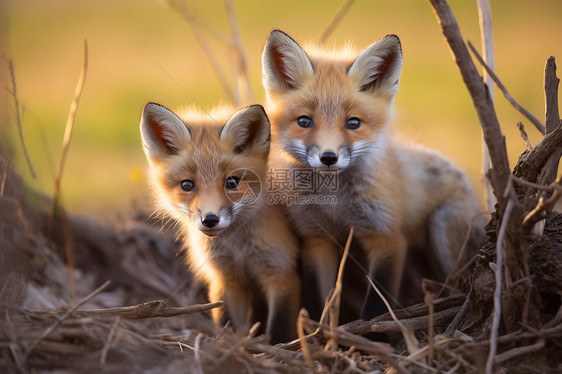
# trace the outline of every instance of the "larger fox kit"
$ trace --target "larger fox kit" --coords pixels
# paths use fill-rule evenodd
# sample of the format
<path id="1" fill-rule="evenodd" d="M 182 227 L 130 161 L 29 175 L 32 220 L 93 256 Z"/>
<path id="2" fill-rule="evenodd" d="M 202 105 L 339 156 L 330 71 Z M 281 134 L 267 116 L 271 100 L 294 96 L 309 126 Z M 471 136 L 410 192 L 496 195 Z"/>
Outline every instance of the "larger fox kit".
<path id="1" fill-rule="evenodd" d="M 275 30 L 269 36 L 262 55 L 263 81 L 267 97 L 267 110 L 272 126 L 274 165 L 295 170 L 301 169 L 336 170 L 338 180 L 337 205 L 291 205 L 286 209 L 303 240 L 302 254 L 305 290 L 317 288 L 314 295 L 305 295 L 305 302 L 317 317 L 319 309 L 334 284 L 339 260 L 338 246 L 343 243 L 351 227 L 355 228 L 355 238 L 365 251 L 370 275 L 393 295 L 397 296 L 408 247 L 425 247 L 445 271 L 451 270 L 472 220 L 479 212 L 479 205 L 465 175 L 449 161 L 435 152 L 417 147 L 403 145 L 389 133 L 394 98 L 397 91 L 402 64 L 401 44 L 397 36 L 389 35 L 376 42 L 357 55 L 347 51 L 331 52 L 303 49 L 292 39 L 281 31 Z M 380 299 L 372 294 L 366 297 L 362 310 L 363 318 L 370 318 L 386 311 Z M 318 195 L 323 191 L 303 192 Z"/>
<path id="2" fill-rule="evenodd" d="M 260 321 L 273 343 L 293 339 L 296 334 L 296 321 L 300 300 L 300 286 L 296 266 L 298 246 L 281 212 L 277 207 L 266 204 L 266 191 L 260 192 L 260 180 L 265 181 L 270 143 L 270 124 L 262 107 L 258 105 L 250 106 L 229 117 L 230 113 L 213 112 L 205 114 L 192 111 L 179 116 L 159 104 L 149 103 L 144 107 L 140 127 L 145 153 L 148 160 L 152 185 L 161 210 L 179 222 L 186 236 L 188 262 L 195 275 L 207 284 L 211 302 L 225 300 L 226 314 L 221 307 L 213 309 L 213 319 L 218 326 L 229 318 L 236 330 L 245 334 L 252 323 Z"/>

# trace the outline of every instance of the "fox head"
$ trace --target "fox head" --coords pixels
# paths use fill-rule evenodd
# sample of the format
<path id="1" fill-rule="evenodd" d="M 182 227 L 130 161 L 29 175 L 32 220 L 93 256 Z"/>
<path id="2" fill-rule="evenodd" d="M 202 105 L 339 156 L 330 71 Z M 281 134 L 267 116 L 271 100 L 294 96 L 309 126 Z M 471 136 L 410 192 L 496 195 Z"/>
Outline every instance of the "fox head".
<path id="1" fill-rule="evenodd" d="M 228 114 L 215 112 L 208 115 L 191 111 L 180 117 L 170 110 L 158 104 L 148 103 L 143 109 L 140 128 L 145 154 L 149 163 L 151 179 L 160 208 L 179 222 L 188 230 L 196 229 L 208 236 L 215 236 L 228 229 L 237 217 L 249 213 L 260 204 L 260 180 L 266 172 L 270 141 L 270 124 L 262 105 L 253 105 L 245 108 L 228 117 Z"/>
<path id="2" fill-rule="evenodd" d="M 385 129 L 390 121 L 393 100 L 397 91 L 402 64 L 402 55 L 399 37 L 389 34 L 368 47 L 358 55 L 352 56 L 347 52 L 325 53 L 311 51 L 309 54 L 285 33 L 275 30 L 269 35 L 262 56 L 263 80 L 268 102 L 268 113 L 271 120 L 273 136 L 285 155 L 298 164 L 307 167 L 341 170 L 355 164 L 375 161 L 385 143 Z"/>

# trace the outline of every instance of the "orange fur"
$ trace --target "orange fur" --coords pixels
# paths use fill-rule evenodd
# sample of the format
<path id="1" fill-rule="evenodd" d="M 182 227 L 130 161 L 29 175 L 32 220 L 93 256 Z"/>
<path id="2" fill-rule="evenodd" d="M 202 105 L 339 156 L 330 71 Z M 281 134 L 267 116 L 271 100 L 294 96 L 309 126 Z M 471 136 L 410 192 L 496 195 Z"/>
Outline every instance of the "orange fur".
<path id="1" fill-rule="evenodd" d="M 337 205 L 288 206 L 287 210 L 296 229 L 303 238 L 302 254 L 304 269 L 303 282 L 314 282 L 318 289 L 315 302 L 308 301 L 308 306 L 318 311 L 318 303 L 323 301 L 334 284 L 338 263 L 337 248 L 342 246 L 351 226 L 355 227 L 355 238 L 365 251 L 370 274 L 393 296 L 397 295 L 408 249 L 416 246 L 426 248 L 426 254 L 446 272 L 450 270 L 473 218 L 479 214 L 479 205 L 465 175 L 447 159 L 435 152 L 418 147 L 404 145 L 389 132 L 394 97 L 397 90 L 402 61 L 401 45 L 397 36 L 389 35 L 373 44 L 357 55 L 317 50 L 307 52 L 288 36 L 277 29 L 268 37 L 262 59 L 268 114 L 271 119 L 273 166 L 295 170 L 311 168 L 318 170 L 334 170 L 338 176 Z M 368 296 L 363 309 L 363 318 L 369 318 L 385 310 L 381 303 Z M 302 116 L 311 121 L 304 127 L 299 126 Z M 474 238 L 478 237 L 480 228 L 474 227 Z M 307 194 L 323 194 L 321 190 Z"/>
<path id="2" fill-rule="evenodd" d="M 279 207 L 267 204 L 267 193 L 260 183 L 266 180 L 270 135 L 269 122 L 261 106 L 256 105 L 245 108 L 233 114 L 227 110 L 215 111 L 206 115 L 193 111 L 188 111 L 178 116 L 161 105 L 149 103 L 142 112 L 141 131 L 146 155 L 149 162 L 150 178 L 160 210 L 180 223 L 185 235 L 189 265 L 196 277 L 208 284 L 210 301 L 224 300 L 226 309 L 218 308 L 212 311 L 213 320 L 219 326 L 229 318 L 238 332 L 247 333 L 253 323 L 260 322 L 274 343 L 291 339 L 296 336 L 296 320 L 300 297 L 300 283 L 296 269 L 297 244 L 287 225 L 283 212 Z"/>

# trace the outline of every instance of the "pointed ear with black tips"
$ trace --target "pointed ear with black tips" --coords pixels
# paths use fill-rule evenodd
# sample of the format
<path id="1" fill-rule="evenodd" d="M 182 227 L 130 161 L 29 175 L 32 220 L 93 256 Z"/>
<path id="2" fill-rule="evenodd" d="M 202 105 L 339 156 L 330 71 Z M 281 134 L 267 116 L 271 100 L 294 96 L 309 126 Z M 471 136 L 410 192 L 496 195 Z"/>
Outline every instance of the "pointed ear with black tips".
<path id="1" fill-rule="evenodd" d="M 399 38 L 395 35 L 388 35 L 368 47 L 362 52 L 358 56 L 348 69 L 348 76 L 353 76 L 358 78 L 360 83 L 358 91 L 385 94 L 394 97 L 398 89 L 399 78 L 402 66 L 402 52 Z"/>
<path id="2" fill-rule="evenodd" d="M 266 42 L 262 56 L 263 84 L 266 90 L 270 90 L 282 92 L 289 91 L 299 87 L 302 81 L 305 77 L 314 73 L 313 66 L 304 50 L 291 38 L 286 34 L 279 30 L 273 30 L 269 36 Z"/>
<path id="3" fill-rule="evenodd" d="M 242 153 L 249 149 L 268 154 L 270 145 L 270 123 L 264 109 L 261 105 L 251 105 L 235 113 L 227 122 L 221 131 L 220 138 L 222 140 L 230 139 L 235 145 L 233 151 L 236 153 Z"/>
<path id="4" fill-rule="evenodd" d="M 144 106 L 141 118 L 140 129 L 146 155 L 148 159 L 162 157 L 177 154 L 185 142 L 190 141 L 191 137 L 189 130 L 184 123 L 175 113 L 163 106 L 155 103 L 149 103 Z"/>

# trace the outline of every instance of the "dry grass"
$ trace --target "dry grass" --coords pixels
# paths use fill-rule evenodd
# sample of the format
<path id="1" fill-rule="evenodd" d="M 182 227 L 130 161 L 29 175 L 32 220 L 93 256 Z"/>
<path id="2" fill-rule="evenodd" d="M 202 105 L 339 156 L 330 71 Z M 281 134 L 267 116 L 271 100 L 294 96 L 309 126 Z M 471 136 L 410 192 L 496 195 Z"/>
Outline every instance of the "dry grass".
<path id="1" fill-rule="evenodd" d="M 44 236 L 48 213 L 29 204 L 17 175 L 8 172 L 4 196 L 0 196 L 0 242 L 3 258 L 0 289 L 0 366 L 6 372 L 152 372 L 170 373 L 184 371 L 199 373 L 294 373 L 308 372 L 366 373 L 370 372 L 425 373 L 441 372 L 462 373 L 482 372 L 491 341 L 482 326 L 466 328 L 462 317 L 467 295 L 460 293 L 440 298 L 426 297 L 427 304 L 422 303 L 379 316 L 371 321 L 357 321 L 340 326 L 312 321 L 302 311 L 299 321 L 299 340 L 275 346 L 269 345 L 265 336 L 238 336 L 227 327 L 216 331 L 205 311 L 218 305 L 207 305 L 175 253 L 178 249 L 170 233 L 159 233 L 153 225 L 143 220 L 131 220 L 115 226 L 69 216 L 68 224 L 76 247 L 76 291 L 81 301 L 71 302 L 65 265 L 61 221 L 55 222 L 52 238 Z M 535 329 L 524 325 L 516 332 L 503 333 L 501 329 L 496 341 L 498 354 L 493 357 L 494 367 L 525 372 L 534 369 L 545 372 L 560 367 L 559 346 L 562 335 L 562 308 L 552 315 L 552 309 L 545 306 L 543 329 Z M 555 293 L 562 281 L 559 273 L 543 273 L 540 293 Z M 562 220 L 559 215 L 554 222 L 548 222 L 546 235 L 559 244 L 562 234 L 551 227 L 562 227 Z M 384 332 L 390 335 L 390 343 L 375 342 L 361 336 L 368 332 Z M 334 316 L 336 304 L 327 305 L 327 314 Z"/>

